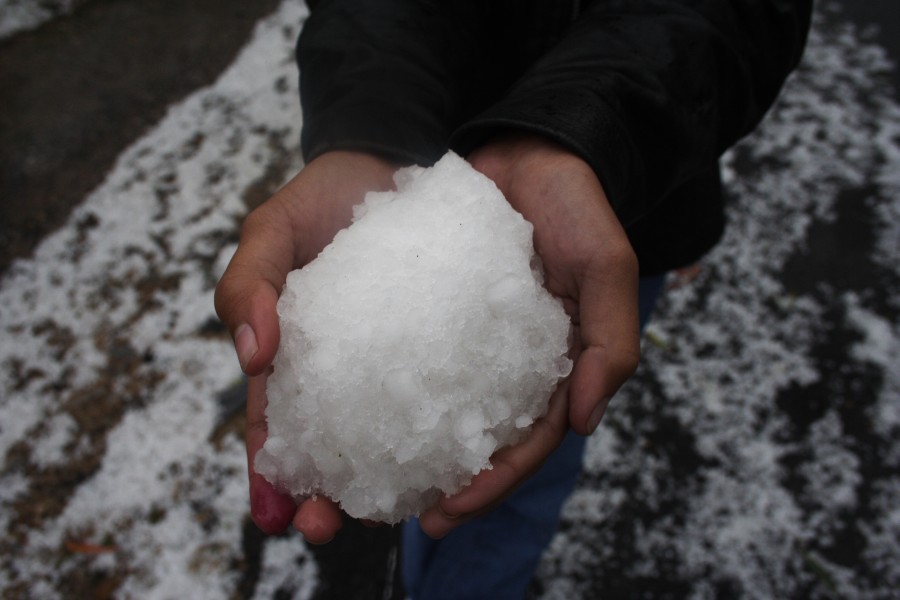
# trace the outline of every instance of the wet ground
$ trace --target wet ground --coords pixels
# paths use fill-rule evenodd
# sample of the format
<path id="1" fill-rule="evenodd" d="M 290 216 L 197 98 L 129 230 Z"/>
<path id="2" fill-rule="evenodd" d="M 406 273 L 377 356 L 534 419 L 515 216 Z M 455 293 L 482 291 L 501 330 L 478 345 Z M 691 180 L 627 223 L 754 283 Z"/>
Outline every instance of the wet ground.
<path id="1" fill-rule="evenodd" d="M 71 210 L 90 190 L 97 186 L 122 150 L 162 117 L 169 105 L 212 81 L 232 62 L 258 19 L 275 8 L 277 1 L 201 0 L 183 3 L 176 0 L 91 0 L 69 15 L 49 22 L 31 31 L 0 41 L 0 157 L 0 253 L 0 273 L 15 258 L 28 255 L 45 234 L 63 223 Z"/>
<path id="2" fill-rule="evenodd" d="M 227 336 L 201 307 L 189 316 L 191 295 L 207 297 L 225 246 L 234 241 L 239 214 L 264 199 L 290 171 L 296 132 L 286 122 L 268 122 L 218 90 L 202 101 L 209 124 L 187 125 L 183 140 L 171 131 L 126 150 L 163 120 L 172 106 L 217 79 L 248 41 L 255 22 L 275 9 L 277 2 L 90 0 L 71 14 L 0 42 L 0 268 L 4 296 L 23 307 L 2 309 L 5 416 L 25 423 L 22 436 L 3 422 L 4 477 L 0 525 L 12 514 L 0 552 L 0 584 L 11 598 L 37 594 L 11 575 L 32 564 L 38 581 L 77 597 L 104 597 L 137 589 L 165 597 L 165 587 L 152 579 L 164 557 L 187 564 L 190 577 L 229 588 L 233 597 L 377 598 L 396 558 L 395 532 L 351 526 L 333 545 L 306 551 L 289 539 L 267 542 L 246 519 L 240 480 L 240 382 L 216 382 L 216 371 L 234 373 Z M 886 98 L 899 98 L 898 69 L 869 68 L 878 57 L 862 51 L 830 76 L 829 44 L 849 55 L 861 44 L 884 47 L 897 65 L 900 54 L 900 16 L 893 0 L 879 0 L 829 10 L 810 63 L 766 130 L 730 158 L 735 215 L 732 233 L 695 280 L 671 293 L 649 338 L 645 367 L 613 416 L 532 591 L 540 598 L 591 597 L 586 590 L 680 596 L 706 592 L 717 597 L 890 597 L 897 581 L 896 529 L 889 527 L 897 485 L 896 364 L 897 268 L 884 258 L 898 251 L 884 224 L 891 226 L 897 144 L 878 128 L 897 119 Z M 151 478 L 166 494 L 112 505 L 104 520 L 77 516 L 87 490 L 131 481 L 113 468 L 126 446 L 118 432 L 179 392 L 172 373 L 218 401 L 196 408 L 210 423 L 197 428 L 204 444 L 186 459 L 165 454 L 163 445 L 146 447 L 167 457 Z M 110 264 L 80 280 L 68 281 L 104 255 L 101 233 L 127 229 L 127 221 L 107 221 L 118 200 L 144 190 L 153 203 L 151 242 L 109 247 Z M 180 166 L 199 163 L 213 195 L 207 208 L 179 217 L 179 199 L 201 196 Z M 177 526 L 181 507 L 203 541 L 184 559 L 160 531 Z M 172 229 L 206 219 L 219 205 L 228 219 L 198 233 L 183 250 Z M 286 107 L 296 102 L 286 63 L 266 89 Z M 249 148 L 265 158 L 246 182 L 228 160 Z M 278 571 L 275 548 L 291 558 L 313 588 Z M 793 195 L 800 199 L 765 212 L 747 199 Z M 176 357 L 176 346 L 197 343 L 208 362 Z M 58 580 L 36 565 L 52 553 Z M 64 300 L 42 306 L 52 289 L 68 290 Z M 147 332 L 153 314 L 164 343 L 155 343 Z M 839 23 L 858 23 L 858 38 L 843 35 Z M 89 311 L 54 320 L 69 305 Z M 101 199 L 80 207 L 99 185 Z M 58 243 L 46 242 L 54 230 L 68 236 Z M 134 432 L 158 426 L 151 418 Z M 702 323 L 684 326 L 685 315 Z"/>

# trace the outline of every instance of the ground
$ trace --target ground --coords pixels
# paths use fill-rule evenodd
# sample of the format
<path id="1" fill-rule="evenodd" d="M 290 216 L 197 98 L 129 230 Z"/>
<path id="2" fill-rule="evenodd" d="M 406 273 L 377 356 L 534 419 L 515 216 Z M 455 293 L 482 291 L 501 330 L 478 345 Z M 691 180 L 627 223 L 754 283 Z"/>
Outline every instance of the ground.
<path id="1" fill-rule="evenodd" d="M 295 153 L 301 124 L 291 47 L 306 14 L 301 2 L 94 0 L 44 3 L 31 31 L 8 26 L 9 7 L 28 2 L 0 1 L 0 151 L 0 392 L 0 589 L 5 597 L 374 598 L 395 580 L 396 531 L 353 525 L 328 547 L 308 548 L 293 534 L 267 539 L 248 521 L 242 435 L 242 384 L 227 334 L 212 313 L 212 288 L 233 249 L 241 217 L 301 165 Z M 541 564 L 530 596 L 545 599 L 609 597 L 894 598 L 900 585 L 900 444 L 899 312 L 900 122 L 896 66 L 900 24 L 894 4 L 885 2 L 821 4 L 805 61 L 762 128 L 725 158 L 730 227 L 723 242 L 690 277 L 675 278 L 645 339 L 643 364 L 591 441 L 584 478 L 565 510 L 563 527 Z"/>

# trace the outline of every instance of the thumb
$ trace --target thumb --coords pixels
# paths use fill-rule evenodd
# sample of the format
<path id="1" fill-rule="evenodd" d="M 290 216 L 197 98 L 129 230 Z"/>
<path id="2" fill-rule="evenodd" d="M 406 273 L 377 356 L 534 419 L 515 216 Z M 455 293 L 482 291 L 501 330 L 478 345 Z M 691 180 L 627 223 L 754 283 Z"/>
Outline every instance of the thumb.
<path id="1" fill-rule="evenodd" d="M 293 267 L 293 246 L 290 222 L 286 215 L 280 215 L 279 204 L 267 203 L 248 215 L 243 224 L 239 246 L 217 286 L 215 294 L 215 311 L 231 331 L 241 368 L 246 374 L 252 376 L 262 374 L 271 362 L 279 345 L 279 329 L 276 304 L 287 274 Z"/>
<path id="2" fill-rule="evenodd" d="M 579 333 L 582 350 L 576 360 L 570 380 L 570 423 L 576 433 L 590 435 L 599 423 L 611 398 L 636 369 L 640 354 L 638 307 L 638 288 L 637 265 L 632 254 L 625 252 L 619 259 L 607 261 L 598 268 L 589 269 L 581 284 L 579 303 L 580 322 Z"/>

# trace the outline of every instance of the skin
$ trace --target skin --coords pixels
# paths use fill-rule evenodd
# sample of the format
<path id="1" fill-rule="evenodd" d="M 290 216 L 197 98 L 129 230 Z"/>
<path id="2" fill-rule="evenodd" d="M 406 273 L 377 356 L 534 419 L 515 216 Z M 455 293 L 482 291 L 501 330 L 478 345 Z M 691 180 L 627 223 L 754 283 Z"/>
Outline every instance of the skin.
<path id="1" fill-rule="evenodd" d="M 534 245 L 543 262 L 546 287 L 561 299 L 575 326 L 574 370 L 551 397 L 549 413 L 534 424 L 531 434 L 522 444 L 499 451 L 491 459 L 493 468 L 477 475 L 470 485 L 452 497 L 445 497 L 419 517 L 425 533 L 438 539 L 469 520 L 490 511 L 538 469 L 561 442 L 569 427 L 583 436 L 594 432 L 612 396 L 635 370 L 639 355 L 637 260 L 594 172 L 584 161 L 557 144 L 533 135 L 511 135 L 493 140 L 468 156 L 472 165 L 495 182 L 512 206 L 534 225 Z M 239 248 L 216 289 L 216 311 L 232 332 L 242 369 L 250 377 L 247 405 L 247 447 L 250 477 L 251 515 L 258 526 L 269 534 L 282 532 L 290 523 L 311 543 L 326 543 L 341 527 L 340 508 L 326 498 L 306 499 L 299 503 L 280 493 L 253 470 L 253 457 L 266 441 L 265 378 L 278 346 L 279 334 L 275 305 L 287 273 L 311 261 L 352 218 L 352 206 L 361 202 L 367 190 L 390 190 L 397 165 L 363 153 L 334 152 L 321 155 L 309 164 L 276 195 L 252 212 L 243 223 Z"/>

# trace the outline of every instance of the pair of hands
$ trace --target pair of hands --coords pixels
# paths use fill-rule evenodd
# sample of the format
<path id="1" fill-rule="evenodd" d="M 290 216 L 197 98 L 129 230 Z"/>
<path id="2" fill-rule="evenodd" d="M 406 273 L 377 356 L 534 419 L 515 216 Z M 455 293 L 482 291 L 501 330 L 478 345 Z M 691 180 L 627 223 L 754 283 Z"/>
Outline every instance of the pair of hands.
<path id="1" fill-rule="evenodd" d="M 584 161 L 558 145 L 536 136 L 518 135 L 495 140 L 469 155 L 470 164 L 493 180 L 513 207 L 533 224 L 535 249 L 543 261 L 546 288 L 561 299 L 575 326 L 574 371 L 551 396 L 549 413 L 534 423 L 530 436 L 518 445 L 498 451 L 491 459 L 493 469 L 480 472 L 467 487 L 419 515 L 421 528 L 432 537 L 442 537 L 456 527 L 496 506 L 540 466 L 561 442 L 569 427 L 585 436 L 595 430 L 612 396 L 636 368 L 639 355 L 637 260 L 594 172 Z M 340 507 L 324 497 L 297 502 L 277 490 L 253 470 L 253 459 L 266 440 L 265 380 L 280 339 L 275 305 L 288 272 L 311 261 L 352 218 L 352 206 L 361 202 L 367 191 L 391 189 L 396 165 L 364 153 L 329 152 L 313 160 L 277 194 L 246 217 L 238 248 L 216 290 L 216 311 L 232 332 L 241 368 L 249 376 L 246 442 L 249 462 L 251 514 L 257 525 L 267 533 L 281 533 L 290 523 L 312 543 L 327 543 L 341 527 Z"/>

